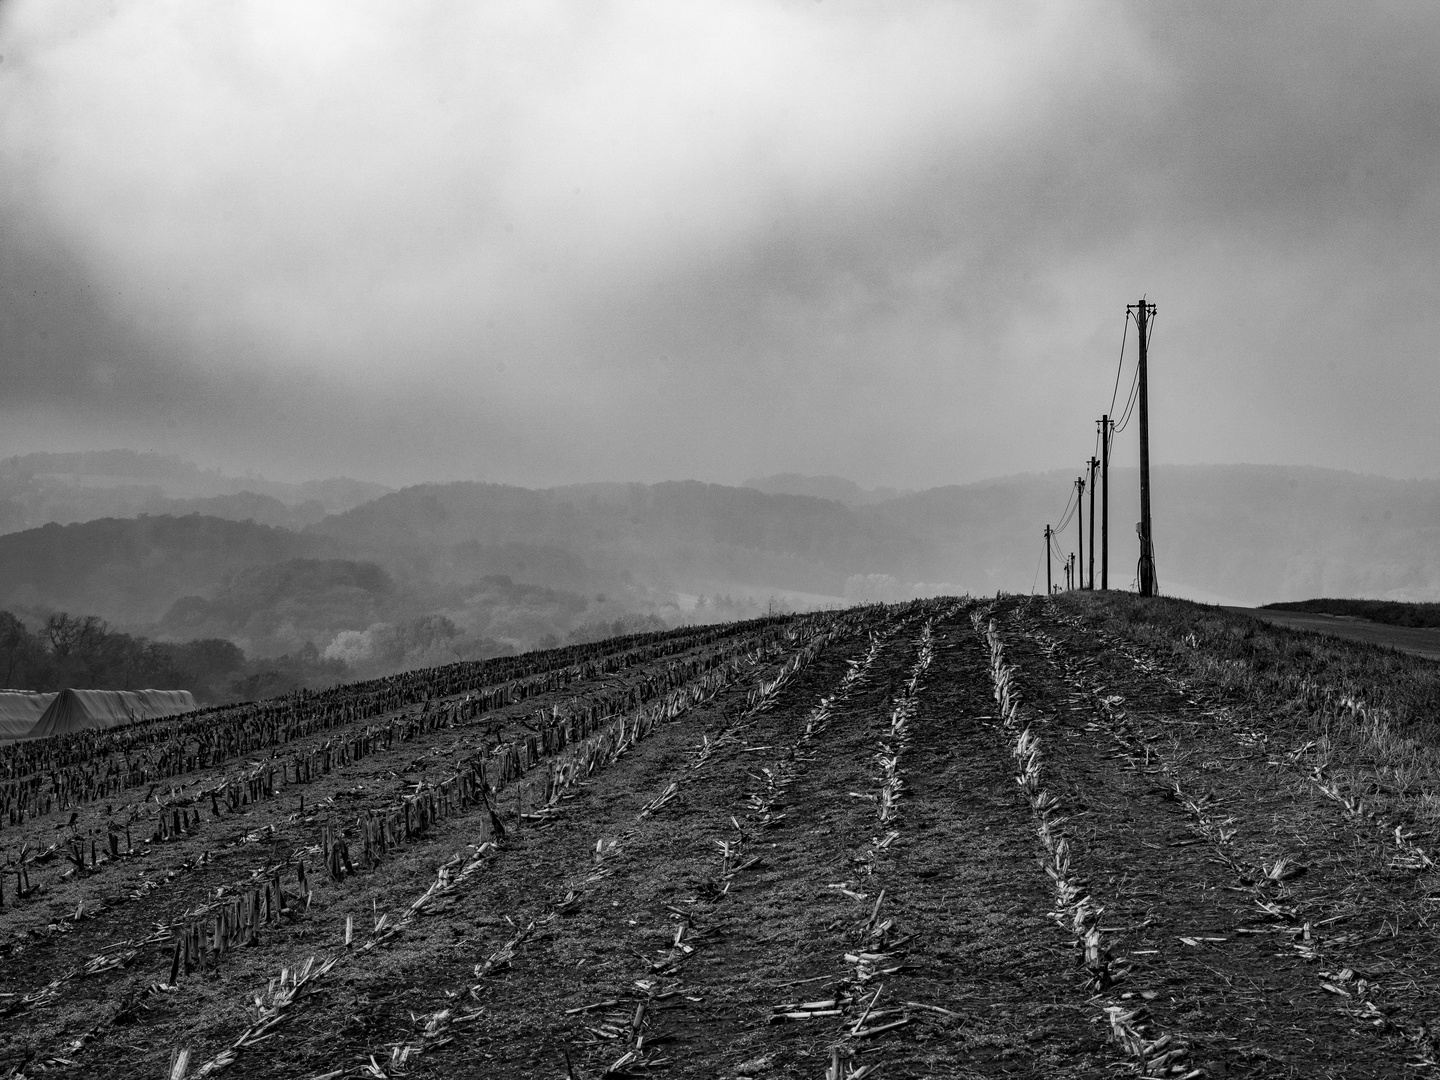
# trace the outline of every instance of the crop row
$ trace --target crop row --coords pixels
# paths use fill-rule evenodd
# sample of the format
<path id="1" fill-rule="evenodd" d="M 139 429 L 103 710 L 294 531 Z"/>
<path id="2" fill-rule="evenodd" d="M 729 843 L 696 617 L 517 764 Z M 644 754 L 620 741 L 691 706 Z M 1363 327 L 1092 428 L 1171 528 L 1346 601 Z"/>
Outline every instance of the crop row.
<path id="1" fill-rule="evenodd" d="M 1243 935 L 1281 934 L 1291 939 L 1291 946 L 1304 961 L 1325 958 L 1329 969 L 1316 972 L 1321 990 L 1334 996 L 1352 1019 L 1364 1020 L 1378 1032 L 1394 1032 L 1413 1044 L 1421 1055 L 1429 1054 L 1430 1032 L 1426 1022 L 1414 1016 L 1399 994 L 1382 1004 L 1386 992 L 1406 989 L 1398 980 L 1385 987 L 1379 974 L 1359 974 L 1372 968 L 1363 955 L 1351 954 L 1358 942 L 1356 933 L 1321 936 L 1320 927 L 1352 916 L 1364 891 L 1375 889 L 1366 900 L 1377 907 L 1386 901 L 1396 874 L 1423 872 L 1435 865 L 1429 854 L 1406 829 L 1357 798 L 1345 795 L 1324 764 L 1305 764 L 1306 756 L 1317 747 L 1313 740 L 1284 753 L 1266 752 L 1267 768 L 1282 767 L 1304 774 L 1307 787 L 1335 804 L 1359 841 L 1374 829 L 1381 844 L 1373 853 L 1387 874 L 1378 890 L 1362 876 L 1351 877 L 1341 894 L 1321 892 L 1307 866 L 1288 854 L 1261 861 L 1240 861 L 1229 851 L 1239 833 L 1261 834 L 1273 830 L 1271 823 L 1245 822 L 1222 810 L 1213 775 L 1202 781 L 1209 788 L 1197 795 L 1182 783 L 1182 755 L 1169 757 L 1153 747 L 1139 719 L 1121 706 L 1123 698 L 1105 694 L 1077 671 L 1069 674 L 1074 687 L 1094 698 L 1104 729 L 1133 763 L 1153 766 L 1167 781 L 1169 798 L 1185 811 L 1195 832 L 1211 846 L 1210 858 L 1233 871 L 1236 883 L 1226 889 L 1251 896 L 1261 928 L 1241 927 L 1236 932 Z M 1359 698 L 1318 686 L 1312 692 L 1321 708 L 1348 711 L 1351 722 L 1375 742 L 1389 738 L 1384 710 L 1369 710 Z M 1193 689 L 1158 662 L 1121 643 L 1114 650 L 1138 669 L 1157 677 L 1186 698 Z M 1301 918 L 1300 909 L 1321 903 L 1338 913 L 1324 919 Z M 1266 733 L 1241 729 L 1240 748 L 1268 744 Z M 1300 878 L 1312 885 L 1307 901 L 1293 894 L 1280 903 L 1281 890 L 1297 886 Z M 1042 642 L 1052 652 L 1059 652 L 1059 642 Z M 1400 924 L 1397 916 L 1394 934 L 1398 937 Z"/>
<path id="2" fill-rule="evenodd" d="M 678 920 L 673 938 L 658 957 L 635 951 L 645 965 L 645 976 L 632 983 L 639 995 L 621 993 L 614 998 L 568 1011 L 597 1045 L 609 1043 L 625 1047 L 618 1058 L 609 1062 L 603 1075 L 625 1075 L 666 1064 L 661 1047 L 673 1037 L 650 1029 L 659 1013 L 659 977 L 677 975 L 713 938 L 716 908 L 728 900 L 733 880 L 760 860 L 748 848 L 753 832 L 777 827 L 785 816 L 773 810 L 795 778 L 797 757 L 811 738 L 822 729 L 834 707 L 860 683 L 901 621 L 881 635 L 872 634 L 870 646 L 862 659 L 851 662 L 842 680 L 807 716 L 805 730 L 782 752 L 778 746 L 770 764 L 749 773 L 761 788 L 750 792 L 734 813 L 726 813 L 721 837 L 712 837 L 720 862 L 710 886 L 717 900 L 703 923 L 695 911 L 668 910 Z M 750 693 L 745 710 L 714 739 L 703 738 L 689 763 L 639 813 L 642 820 L 678 803 L 680 789 L 726 750 L 740 745 L 741 737 L 775 706 L 782 689 L 830 642 L 820 639 L 793 657 L 771 680 L 762 680 Z M 595 868 L 573 887 L 562 904 L 570 904 L 577 892 L 613 873 L 610 862 L 630 844 L 634 830 L 597 848 Z"/>
<path id="3" fill-rule="evenodd" d="M 629 856 L 642 822 L 678 803 L 682 788 L 726 749 L 738 747 L 744 734 L 773 709 L 782 690 L 829 645 L 867 630 L 874 622 L 872 611 L 859 617 L 849 614 L 793 652 L 783 664 L 757 680 L 747 694 L 745 709 L 729 716 L 716 738 L 703 737 L 688 762 L 660 785 L 659 792 L 640 809 L 634 825 L 611 838 L 600 840 L 573 874 L 567 877 L 542 915 L 515 924 L 514 933 L 494 947 L 473 970 L 479 982 L 469 988 L 470 998 L 485 1001 L 489 978 L 515 969 L 526 942 L 576 906 L 590 889 L 615 874 L 617 862 Z M 626 1047 L 620 1058 L 608 1066 L 616 1076 L 662 1061 L 652 1056 L 652 1049 L 670 1037 L 649 1030 L 663 1007 L 657 1003 L 675 995 L 657 995 L 659 976 L 675 973 L 713 934 L 692 911 L 681 917 L 670 946 L 659 959 L 646 959 L 646 976 L 633 984 L 640 993 L 622 992 L 615 998 L 572 1009 L 566 1012 L 593 1039 Z M 415 1017 L 417 1036 L 376 1052 L 367 1076 L 403 1075 L 417 1056 L 452 1040 L 455 1025 L 468 1023 L 481 1014 L 444 1009 Z M 722 863 L 713 887 L 723 902 L 731 880 L 757 860 L 743 858 L 744 829 L 732 839 L 716 840 Z M 879 652 L 879 640 L 874 638 L 865 662 L 853 661 L 838 693 L 847 694 Z M 766 804 L 753 798 L 741 813 L 749 820 L 765 819 Z M 776 770 L 761 770 L 773 780 Z M 548 816 L 544 809 L 536 817 Z"/>
<path id="4" fill-rule="evenodd" d="M 9 1014 L 56 1003 L 71 980 L 129 966 L 144 947 L 159 944 L 170 947 L 169 980 L 152 985 L 148 993 L 173 992 L 179 979 L 197 968 L 216 968 L 232 949 L 259 943 L 261 931 L 303 917 L 310 907 L 313 877 L 307 878 L 304 861 L 313 853 L 341 881 L 360 866 L 376 867 L 397 845 L 420 838 L 437 822 L 480 808 L 474 858 L 463 869 L 453 861 L 442 868 L 437 883 L 397 918 L 382 914 L 360 950 L 364 952 L 392 938 L 440 896 L 453 891 L 494 851 L 503 834 L 492 808 L 503 785 L 528 786 L 544 799 L 541 811 L 556 812 L 568 786 L 623 754 L 661 725 L 711 697 L 780 653 L 791 654 L 781 670 L 792 667 L 794 658 L 848 623 L 848 617 L 823 616 L 794 623 L 779 634 L 763 632 L 759 640 L 736 642 L 720 665 L 698 657 L 695 664 L 672 665 L 674 675 L 688 670 L 694 678 L 627 712 L 603 716 L 598 725 L 588 725 L 592 703 L 581 697 L 550 711 L 550 729 L 477 755 L 440 783 L 420 785 L 396 806 L 362 810 L 348 834 L 333 824 L 321 825 L 320 842 L 234 886 L 219 889 L 215 900 L 188 911 L 183 919 L 141 940 L 117 941 L 34 992 L 0 996 L 0 1009 Z M 286 970 L 264 996 L 256 1016 L 275 1021 L 335 962 L 334 958 L 308 974 Z M 268 1026 L 264 1022 L 209 1064 L 210 1069 L 221 1067 Z M 548 756 L 549 765 L 542 780 L 525 782 L 526 774 Z M 343 933 L 347 949 L 352 943 L 355 928 L 348 918 Z M 293 873 L 298 889 L 281 879 Z"/>
<path id="5" fill-rule="evenodd" d="M 539 761 L 554 758 L 620 717 L 620 742 L 625 743 L 624 713 L 680 687 L 693 696 L 734 678 L 739 670 L 787 647 L 786 640 L 808 637 L 830 622 L 828 617 L 768 629 L 730 642 L 721 649 L 673 661 L 622 688 L 578 695 L 539 713 L 532 719 L 540 730 L 491 746 L 481 746 L 456 780 L 421 786 L 391 811 L 368 811 L 357 828 L 362 848 L 387 850 L 398 842 L 425 834 L 430 825 L 474 804 L 479 798 L 528 773 Z M 374 751 L 462 721 L 463 711 L 436 708 L 335 740 L 285 761 L 267 762 L 207 789 L 169 801 L 157 798 L 154 842 L 194 833 L 201 827 L 199 807 L 209 803 L 210 813 L 243 812 L 249 805 L 281 796 L 288 788 L 364 758 Z M 3 871 L 14 876 L 16 901 L 32 894 L 39 888 L 30 882 L 30 869 L 64 855 L 84 874 L 96 871 L 109 861 L 135 854 L 128 823 L 124 825 L 124 849 L 120 847 L 120 825 L 109 823 L 106 848 L 97 853 L 92 836 L 87 866 L 83 841 L 76 836 L 41 851 L 22 846 L 18 859 Z M 347 872 L 349 855 L 347 839 L 337 833 L 337 843 L 322 843 L 324 863 L 337 878 Z M 577 768 L 575 754 L 555 766 L 568 776 Z M 547 779 L 544 797 L 548 806 L 558 785 Z M 0 883 L 0 904 L 6 892 Z M 459 793 L 453 784 L 467 785 Z"/>
<path id="6" fill-rule="evenodd" d="M 993 621 L 978 610 L 971 614 L 977 630 L 982 630 L 990 650 L 992 678 L 1002 726 L 1008 735 L 1018 770 L 1016 780 L 1034 815 L 1037 834 L 1045 850 L 1044 869 L 1054 883 L 1055 899 L 1054 919 L 1076 935 L 1086 974 L 1085 987 L 1095 1008 L 1103 1010 L 1115 1043 L 1133 1062 L 1133 1066 L 1142 1076 L 1183 1076 L 1183 1080 L 1197 1080 L 1204 1072 L 1188 1065 L 1190 1048 L 1182 1038 L 1156 1030 L 1144 1007 L 1128 1007 L 1108 996 L 1112 987 L 1126 976 L 1127 968 L 1116 964 L 1104 940 L 1100 919 L 1104 909 L 1072 866 L 1071 850 L 1062 819 L 1056 814 L 1061 801 L 1045 789 L 1041 741 L 1022 714 L 1015 667 L 1006 660 L 1004 646 Z"/>
<path id="7" fill-rule="evenodd" d="M 785 682 L 832 639 L 850 632 L 852 617 L 830 616 L 806 620 L 786 633 L 788 648 L 773 642 L 764 650 L 736 658 L 667 693 L 663 698 L 616 717 L 581 741 L 557 749 L 542 783 L 533 785 L 545 793 L 536 816 L 558 812 L 571 784 L 622 757 L 662 724 L 679 718 L 690 709 L 710 699 L 782 648 L 790 654 L 772 678 L 762 678 L 752 692 L 750 709 L 763 708 L 776 681 Z M 456 891 L 488 862 L 504 836 L 496 830 L 494 817 L 487 810 L 480 813 L 479 843 L 469 860 L 447 863 L 427 890 L 396 919 L 382 916 L 358 948 L 334 955 L 322 963 L 306 965 L 299 975 L 287 969 L 256 1009 L 257 1021 L 229 1047 L 200 1066 L 196 1075 L 207 1075 L 233 1062 L 237 1054 L 266 1035 L 289 1014 L 292 1007 L 314 988 L 315 982 L 338 963 L 357 959 L 407 929 L 417 916 L 441 898 Z M 499 791 L 485 789 L 483 762 L 469 764 L 470 788 L 480 796 L 477 804 L 488 808 Z M 476 969 L 480 977 L 508 963 L 505 946 Z M 370 830 L 372 855 L 380 855 L 374 844 L 376 817 L 363 815 L 357 822 L 358 831 Z M 347 921 L 345 942 L 352 943 L 352 925 Z M 562 906 L 575 900 L 570 896 L 559 901 Z"/>
<path id="8" fill-rule="evenodd" d="M 200 769 L 211 768 L 233 758 L 422 703 L 428 712 L 441 697 L 467 696 L 446 708 L 466 719 L 585 681 L 741 636 L 778 633 L 788 620 L 762 619 L 749 622 L 668 632 L 651 640 L 618 639 L 606 648 L 591 646 L 529 654 L 517 658 L 456 664 L 316 693 L 302 692 L 264 702 L 205 710 L 177 719 L 143 722 L 116 729 L 83 732 L 0 747 L 0 815 L 0 823 L 17 824 L 30 817 Z"/>

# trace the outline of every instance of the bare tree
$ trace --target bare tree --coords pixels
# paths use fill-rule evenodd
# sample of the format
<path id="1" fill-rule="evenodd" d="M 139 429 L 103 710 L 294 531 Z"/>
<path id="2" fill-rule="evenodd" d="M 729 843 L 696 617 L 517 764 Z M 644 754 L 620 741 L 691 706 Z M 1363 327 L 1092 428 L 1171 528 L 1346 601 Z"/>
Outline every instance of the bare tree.
<path id="1" fill-rule="evenodd" d="M 36 648 L 35 640 L 21 621 L 9 611 L 0 611 L 0 665 L 5 672 L 0 684 L 6 687 L 14 687 L 16 672 L 33 659 Z"/>
<path id="2" fill-rule="evenodd" d="M 109 629 L 105 621 L 94 615 L 78 617 L 61 612 L 52 614 L 47 618 L 43 633 L 50 646 L 52 652 L 59 660 L 65 660 L 73 653 L 85 654 L 91 651 L 103 641 Z"/>

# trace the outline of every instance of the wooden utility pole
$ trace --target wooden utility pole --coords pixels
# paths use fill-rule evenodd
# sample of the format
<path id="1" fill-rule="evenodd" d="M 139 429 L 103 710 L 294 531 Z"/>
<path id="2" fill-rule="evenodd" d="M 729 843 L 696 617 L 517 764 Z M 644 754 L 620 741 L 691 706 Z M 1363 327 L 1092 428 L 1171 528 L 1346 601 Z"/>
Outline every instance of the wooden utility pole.
<path id="1" fill-rule="evenodd" d="M 1140 596 L 1155 596 L 1156 588 L 1153 545 L 1149 459 L 1148 392 L 1148 341 L 1150 322 L 1157 310 L 1155 305 L 1147 303 L 1143 298 L 1136 305 L 1127 305 L 1127 310 L 1134 313 L 1138 330 L 1138 416 L 1140 428 L 1140 501 L 1141 519 L 1138 525 L 1140 552 L 1138 572 Z"/>
<path id="2" fill-rule="evenodd" d="M 1044 535 L 1046 552 L 1047 590 L 1047 596 L 1053 595 L 1052 564 L 1052 531 L 1048 523 L 1045 527 Z"/>
<path id="3" fill-rule="evenodd" d="M 1090 520 L 1089 533 L 1090 555 L 1088 571 L 1089 582 L 1087 588 L 1092 591 L 1095 587 L 1095 498 L 1096 474 L 1099 464 L 1098 459 L 1092 456 L 1089 462 L 1088 480 L 1090 496 Z"/>
<path id="4" fill-rule="evenodd" d="M 1077 581 L 1071 586 L 1077 588 L 1083 588 L 1084 580 L 1083 570 L 1084 564 L 1084 503 L 1085 481 L 1084 477 L 1077 477 L 1075 482 L 1077 507 L 1077 532 L 1079 559 L 1077 566 Z"/>
<path id="5" fill-rule="evenodd" d="M 1101 479 L 1103 487 L 1102 495 L 1101 550 L 1101 590 L 1108 590 L 1108 480 L 1109 452 L 1112 424 L 1108 415 L 1103 415 L 1100 421 L 1101 443 Z"/>

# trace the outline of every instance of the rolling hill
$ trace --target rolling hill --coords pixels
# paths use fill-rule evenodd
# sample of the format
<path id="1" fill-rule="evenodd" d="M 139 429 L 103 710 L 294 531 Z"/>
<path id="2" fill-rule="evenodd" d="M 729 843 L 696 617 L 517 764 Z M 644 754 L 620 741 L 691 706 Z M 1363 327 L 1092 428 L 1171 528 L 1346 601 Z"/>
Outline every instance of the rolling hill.
<path id="1" fill-rule="evenodd" d="M 932 594 L 1043 588 L 1042 527 L 1060 520 L 1072 477 L 1056 472 L 934 488 L 870 502 L 833 478 L 811 478 L 846 499 L 691 482 L 575 485 L 540 490 L 486 483 L 419 484 L 328 513 L 318 499 L 287 503 L 259 492 L 191 496 L 171 502 L 218 512 L 110 517 L 0 535 L 0 609 L 98 614 L 118 626 L 175 640 L 224 636 L 263 656 L 311 644 L 317 651 L 357 649 L 355 633 L 387 640 L 393 628 L 431 617 L 449 619 L 456 632 L 519 649 L 644 618 L 666 623 L 757 614 L 772 603 L 801 607 Z M 1418 601 L 1440 599 L 1440 484 L 1280 466 L 1161 466 L 1154 471 L 1155 534 L 1162 592 L 1254 604 L 1327 595 Z M 1111 586 L 1128 588 L 1134 573 L 1135 472 L 1117 468 L 1111 477 Z M 1058 537 L 1066 552 L 1078 547 L 1074 521 Z M 807 487 L 803 480 L 769 477 L 771 487 Z M 179 468 L 143 461 L 131 471 Z"/>
<path id="2" fill-rule="evenodd" d="M 692 482 L 647 485 L 593 484 L 538 490 L 478 483 L 415 486 L 381 497 L 345 513 L 330 516 L 308 531 L 361 549 L 399 555 L 454 552 L 462 544 L 467 551 L 545 551 L 572 575 L 583 565 L 589 573 L 588 583 L 602 588 L 637 582 L 675 590 L 702 588 L 708 583 L 842 595 L 848 576 L 880 570 L 910 577 L 934 562 L 934 552 L 880 518 L 867 518 L 834 501 Z M 534 574 L 543 576 L 545 560 L 537 557 Z"/>
<path id="3" fill-rule="evenodd" d="M 48 607 L 95 614 L 122 625 L 144 625 L 159 619 L 179 598 L 214 588 L 236 571 L 300 558 L 339 554 L 342 549 L 334 540 L 252 523 L 198 515 L 141 517 L 130 519 L 106 518 L 73 525 L 50 525 L 0 537 L 0 607 Z"/>
<path id="4" fill-rule="evenodd" d="M 178 457 L 123 450 L 64 453 L 37 453 L 0 460 L 0 534 L 56 523 L 73 524 L 105 517 L 128 518 L 142 514 L 182 516 L 193 513 L 297 529 L 389 491 L 382 485 L 342 477 L 296 483 L 275 482 L 259 476 L 234 477 L 201 468 Z"/>

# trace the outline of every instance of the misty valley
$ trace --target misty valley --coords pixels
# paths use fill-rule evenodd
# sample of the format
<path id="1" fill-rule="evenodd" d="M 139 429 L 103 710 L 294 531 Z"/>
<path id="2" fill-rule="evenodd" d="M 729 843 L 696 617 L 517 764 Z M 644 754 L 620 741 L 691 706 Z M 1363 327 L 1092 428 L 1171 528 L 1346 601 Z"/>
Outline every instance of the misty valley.
<path id="1" fill-rule="evenodd" d="M 176 682 L 210 702 L 263 696 L 459 660 L 471 660 L 625 633 L 930 594 L 986 593 L 1037 577 L 1036 553 L 1014 544 L 1048 508 L 1056 484 L 1046 475 L 913 492 L 870 491 L 838 478 L 775 476 L 739 487 L 694 483 L 576 485 L 539 490 L 484 483 L 421 484 L 395 491 L 344 478 L 295 484 L 208 472 L 175 457 L 115 451 L 32 455 L 0 462 L 0 607 L 10 615 L 1 660 L 16 688 L 53 690 L 82 671 L 97 686 Z M 1440 486 L 1296 467 L 1160 467 L 1158 555 L 1163 591 L 1213 602 L 1259 603 L 1351 594 L 1412 601 L 1440 593 Z M 103 621 L 106 633 L 84 635 L 61 656 L 45 638 L 45 622 L 55 616 Z M 1116 520 L 1133 515 L 1131 486 L 1118 469 Z"/>

